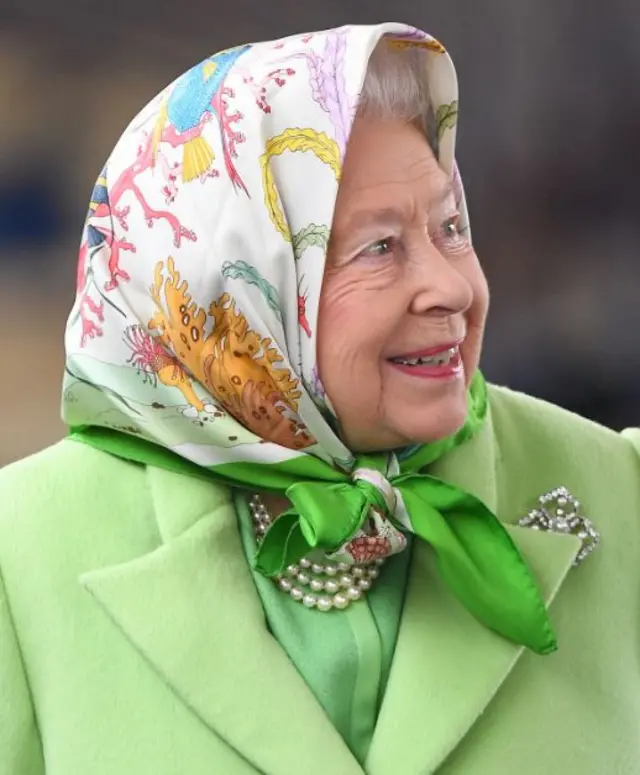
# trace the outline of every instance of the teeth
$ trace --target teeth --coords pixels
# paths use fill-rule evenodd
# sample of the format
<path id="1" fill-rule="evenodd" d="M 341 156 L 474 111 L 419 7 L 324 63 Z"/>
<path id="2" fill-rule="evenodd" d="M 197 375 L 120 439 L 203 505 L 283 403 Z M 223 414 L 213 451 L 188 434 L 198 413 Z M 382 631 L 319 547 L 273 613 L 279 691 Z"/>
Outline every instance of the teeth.
<path id="1" fill-rule="evenodd" d="M 453 347 L 432 356 L 417 358 L 413 358 L 409 359 L 405 358 L 398 358 L 392 359 L 396 362 L 405 365 L 409 365 L 413 366 L 420 365 L 441 366 L 450 364 L 451 360 L 457 355 L 458 349 L 457 347 Z"/>

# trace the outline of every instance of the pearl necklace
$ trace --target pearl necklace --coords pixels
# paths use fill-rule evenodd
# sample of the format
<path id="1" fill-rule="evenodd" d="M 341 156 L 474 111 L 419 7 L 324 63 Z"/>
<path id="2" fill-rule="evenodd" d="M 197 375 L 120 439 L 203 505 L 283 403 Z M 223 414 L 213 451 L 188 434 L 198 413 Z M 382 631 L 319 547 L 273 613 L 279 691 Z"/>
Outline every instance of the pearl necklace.
<path id="1" fill-rule="evenodd" d="M 307 558 L 302 558 L 298 564 L 288 566 L 284 574 L 273 578 L 279 588 L 297 602 L 301 602 L 304 606 L 325 612 L 334 609 L 345 610 L 351 603 L 361 599 L 378 577 L 380 567 L 386 560 L 378 558 L 369 564 L 327 563 L 313 562 Z M 274 520 L 269 513 L 258 495 L 254 495 L 250 501 L 250 509 L 258 544 Z"/>

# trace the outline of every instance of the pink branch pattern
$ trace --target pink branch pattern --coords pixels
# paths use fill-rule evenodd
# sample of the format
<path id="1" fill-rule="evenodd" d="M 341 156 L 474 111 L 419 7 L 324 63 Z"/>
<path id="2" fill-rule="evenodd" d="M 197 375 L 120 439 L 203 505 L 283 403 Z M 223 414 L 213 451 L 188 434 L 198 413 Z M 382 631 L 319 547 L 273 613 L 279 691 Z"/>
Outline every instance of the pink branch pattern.
<path id="1" fill-rule="evenodd" d="M 90 292 L 89 279 L 89 248 L 87 243 L 83 243 L 80 249 L 77 270 L 77 300 L 78 312 L 81 322 L 81 347 L 85 347 L 88 340 L 103 336 L 102 327 L 97 323 L 104 323 L 104 303 L 95 301 Z M 89 312 L 95 317 L 97 321 L 90 319 Z"/>
<path id="2" fill-rule="evenodd" d="M 291 68 L 280 68 L 270 72 L 262 79 L 257 83 L 253 76 L 245 76 L 243 79 L 244 83 L 248 85 L 255 97 L 257 106 L 266 114 L 270 114 L 272 110 L 267 98 L 268 83 L 273 82 L 277 88 L 281 88 L 286 85 L 286 79 L 295 75 L 295 71 Z"/>

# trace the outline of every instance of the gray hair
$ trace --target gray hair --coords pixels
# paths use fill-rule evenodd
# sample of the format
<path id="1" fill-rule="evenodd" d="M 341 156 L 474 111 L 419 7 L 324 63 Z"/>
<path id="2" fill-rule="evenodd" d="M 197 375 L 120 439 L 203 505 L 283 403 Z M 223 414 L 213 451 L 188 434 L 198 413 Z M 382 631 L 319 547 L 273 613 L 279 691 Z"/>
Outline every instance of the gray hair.
<path id="1" fill-rule="evenodd" d="M 396 49 L 388 45 L 386 40 L 382 39 L 375 48 L 370 58 L 358 105 L 357 116 L 385 119 L 396 119 L 415 124 L 424 134 L 437 157 L 437 142 L 436 123 L 428 83 L 429 54 L 426 49 L 419 47 L 409 47 Z"/>

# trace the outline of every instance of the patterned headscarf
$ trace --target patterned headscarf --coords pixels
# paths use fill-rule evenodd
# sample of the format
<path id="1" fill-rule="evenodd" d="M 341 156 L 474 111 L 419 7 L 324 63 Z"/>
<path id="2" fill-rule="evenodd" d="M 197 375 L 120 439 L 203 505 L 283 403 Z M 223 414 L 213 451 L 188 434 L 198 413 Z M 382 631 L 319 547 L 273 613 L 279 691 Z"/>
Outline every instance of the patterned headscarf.
<path id="1" fill-rule="evenodd" d="M 375 551 L 384 556 L 404 548 L 406 530 L 429 540 L 439 554 L 442 575 L 470 610 L 488 626 L 539 651 L 550 651 L 555 644 L 534 583 L 503 527 L 481 502 L 451 486 L 420 473 L 424 466 L 474 432 L 483 420 L 486 402 L 483 378 L 478 373 L 471 386 L 468 421 L 458 434 L 400 457 L 390 453 L 356 458 L 332 429 L 330 400 L 323 389 L 316 359 L 317 317 L 327 246 L 345 151 L 369 59 L 378 43 L 398 50 L 416 46 L 428 51 L 428 84 L 436 125 L 439 164 L 454 180 L 463 228 L 467 227 L 465 202 L 453 156 L 458 103 L 455 69 L 443 46 L 427 34 L 404 24 L 347 27 L 229 49 L 208 58 L 173 82 L 145 107 L 124 132 L 95 185 L 80 249 L 77 298 L 67 325 L 63 416 L 77 438 L 124 456 L 174 467 L 195 465 L 228 483 L 285 492 L 295 508 L 278 519 L 263 541 L 257 566 L 273 575 L 311 549 L 322 548 L 343 562 L 363 561 L 361 537 L 375 535 Z M 492 566 L 483 560 L 483 540 L 492 543 Z M 503 567 L 494 561 L 498 551 L 505 556 Z M 472 541 L 467 525 L 476 524 Z"/>

